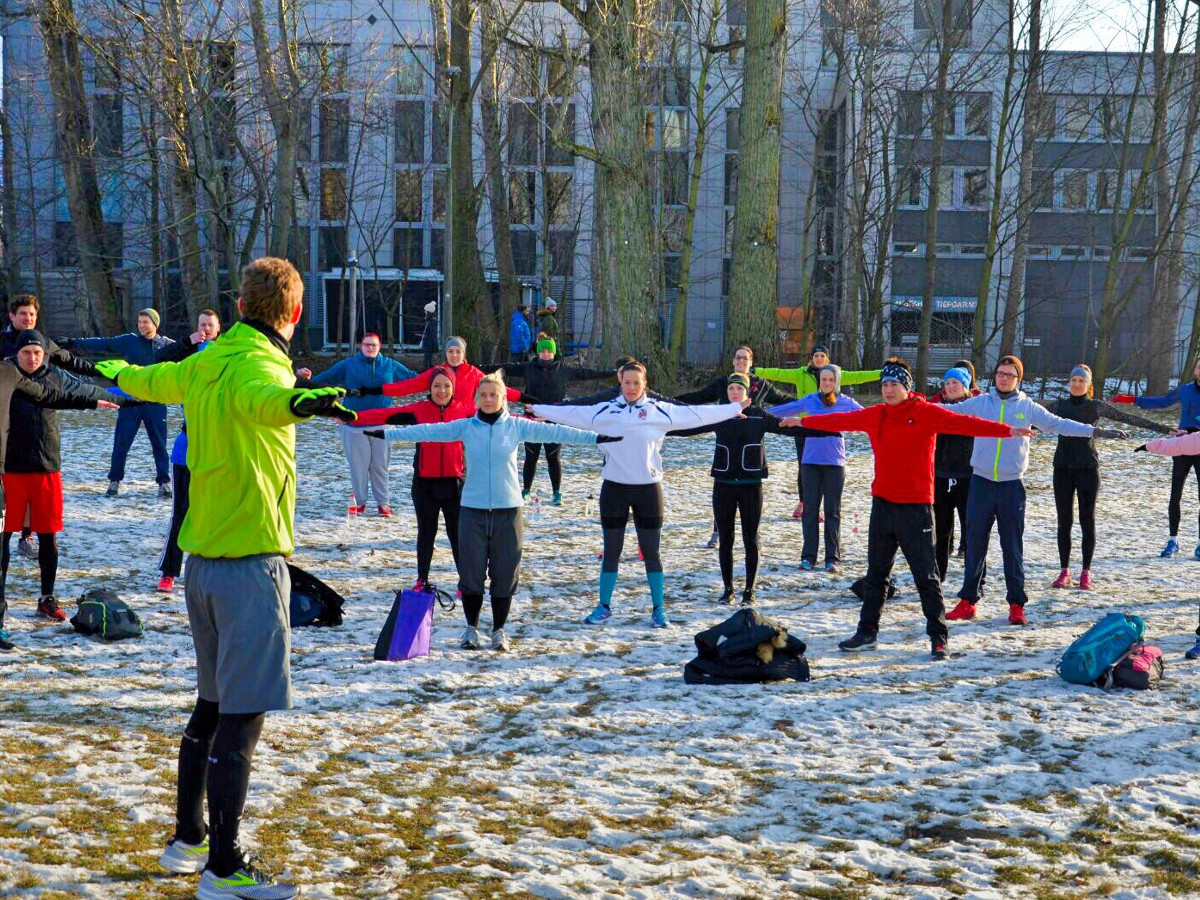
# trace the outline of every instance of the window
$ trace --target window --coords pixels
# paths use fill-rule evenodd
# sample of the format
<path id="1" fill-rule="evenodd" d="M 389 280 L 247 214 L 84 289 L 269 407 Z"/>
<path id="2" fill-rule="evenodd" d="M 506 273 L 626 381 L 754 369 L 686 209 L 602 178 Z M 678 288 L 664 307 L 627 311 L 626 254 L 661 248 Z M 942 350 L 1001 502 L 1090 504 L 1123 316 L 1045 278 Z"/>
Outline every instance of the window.
<path id="1" fill-rule="evenodd" d="M 964 170 L 963 189 L 963 206 L 969 208 L 982 208 L 988 206 L 989 198 L 989 170 L 981 168 L 970 168 Z"/>
<path id="2" fill-rule="evenodd" d="M 536 208 L 536 174 L 532 172 L 511 172 L 509 176 L 509 208 L 511 223 L 534 225 Z"/>
<path id="3" fill-rule="evenodd" d="M 939 190 L 938 209 L 951 208 L 956 207 L 955 188 L 955 169 L 943 164 L 938 171 Z M 929 205 L 933 206 L 931 198 Z"/>
<path id="4" fill-rule="evenodd" d="M 422 172 L 414 170 L 397 170 L 396 175 L 396 220 L 403 222 L 419 222 L 423 221 L 422 210 Z"/>
<path id="5" fill-rule="evenodd" d="M 395 108 L 396 129 L 395 134 L 395 161 L 399 164 L 425 163 L 425 146 L 424 142 L 425 122 L 425 103 L 421 101 L 396 101 Z"/>
<path id="6" fill-rule="evenodd" d="M 1028 257 L 1044 258 L 1048 258 L 1052 256 L 1051 248 L 1049 246 L 1041 245 L 1029 245 L 1027 251 Z"/>
<path id="7" fill-rule="evenodd" d="M 664 109 L 662 113 L 663 119 L 662 144 L 665 149 L 675 149 L 687 147 L 687 111 L 683 109 Z"/>
<path id="8" fill-rule="evenodd" d="M 123 101 L 121 95 L 95 95 L 92 99 L 94 130 L 94 155 L 98 157 L 117 157 L 121 155 L 123 146 Z"/>
<path id="9" fill-rule="evenodd" d="M 968 257 L 983 257 L 987 255 L 986 246 L 984 245 L 965 244 L 961 246 L 960 255 Z"/>
<path id="10" fill-rule="evenodd" d="M 724 160 L 724 205 L 729 206 L 735 206 L 736 204 L 739 158 L 738 154 L 726 152 Z"/>
<path id="11" fill-rule="evenodd" d="M 547 116 L 545 146 L 545 161 L 548 166 L 571 166 L 575 162 L 571 147 L 563 147 L 554 141 L 554 137 L 567 144 L 573 144 L 575 140 L 575 104 L 558 105 L 547 106 Z"/>
<path id="12" fill-rule="evenodd" d="M 1086 247 L 1072 246 L 1065 246 L 1060 248 L 1059 258 L 1070 259 L 1083 259 L 1087 257 L 1088 251 Z"/>
<path id="13" fill-rule="evenodd" d="M 349 135 L 349 99 L 320 99 L 318 106 L 319 152 L 321 162 L 344 162 L 348 160 Z"/>
<path id="14" fill-rule="evenodd" d="M 1110 170 L 1098 170 L 1097 175 L 1095 201 L 1095 208 L 1099 210 L 1112 210 L 1121 198 L 1117 196 L 1119 183 L 1118 173 Z"/>
<path id="15" fill-rule="evenodd" d="M 540 90 L 540 80 L 541 58 L 536 50 L 514 50 L 510 63 L 511 85 L 511 96 L 532 99 L 538 97 Z"/>
<path id="16" fill-rule="evenodd" d="M 744 28 L 746 24 L 746 4 L 747 0 L 728 0 L 726 7 L 726 25 L 733 26 Z"/>
<path id="17" fill-rule="evenodd" d="M 1087 96 L 1071 95 L 1058 98 L 1057 105 L 1058 117 L 1058 134 L 1066 138 L 1073 139 L 1088 139 L 1091 135 L 1091 124 L 1093 116 L 1093 99 Z"/>
<path id="18" fill-rule="evenodd" d="M 1154 115 L 1152 100 L 1146 97 L 1133 98 L 1132 118 L 1130 120 L 1130 106 L 1131 98 L 1127 96 L 1110 96 L 1103 98 L 1101 105 L 1102 129 L 1106 138 L 1118 141 L 1123 140 L 1128 122 L 1130 140 L 1148 140 L 1153 137 Z"/>
<path id="19" fill-rule="evenodd" d="M 1040 139 L 1048 140 L 1055 136 L 1056 128 L 1056 105 L 1054 97 L 1039 95 L 1032 105 L 1031 114 L 1033 118 L 1033 128 L 1035 136 Z"/>
<path id="20" fill-rule="evenodd" d="M 913 15 L 913 28 L 918 31 L 941 30 L 942 7 L 941 0 L 914 0 Z M 948 33 L 962 40 L 969 40 L 973 17 L 972 0 L 952 0 L 952 9 L 953 21 Z"/>
<path id="21" fill-rule="evenodd" d="M 550 258 L 550 271 L 553 276 L 564 277 L 569 277 L 573 275 L 576 234 L 572 231 L 556 231 L 549 234 L 548 250 Z"/>
<path id="22" fill-rule="evenodd" d="M 393 236 L 393 267 L 404 269 L 419 268 L 423 266 L 423 230 L 419 227 L 406 227 L 402 226 L 395 228 Z"/>
<path id="23" fill-rule="evenodd" d="M 347 90 L 347 75 L 349 52 L 349 46 L 336 44 L 305 44 L 300 47 L 300 66 L 302 74 L 306 81 L 317 85 L 321 93 L 339 93 Z"/>
<path id="24" fill-rule="evenodd" d="M 1086 209 L 1088 204 L 1088 172 L 1084 170 L 1072 170 L 1065 172 L 1062 182 L 1062 208 L 1071 210 Z"/>
<path id="25" fill-rule="evenodd" d="M 76 249 L 74 225 L 69 221 L 54 221 L 54 245 L 53 250 L 54 266 L 59 268 L 79 266 L 79 262 Z"/>
<path id="26" fill-rule="evenodd" d="M 663 154 L 662 179 L 662 201 L 665 205 L 676 206 L 683 205 L 687 200 L 688 174 L 688 156 L 686 152 L 667 152 Z"/>
<path id="27" fill-rule="evenodd" d="M 1134 100 L 1131 133 L 1131 138 L 1138 138 L 1149 140 L 1153 137 L 1154 121 L 1153 103 L 1148 97 L 1139 97 Z"/>
<path id="28" fill-rule="evenodd" d="M 551 225 L 566 225 L 571 224 L 571 216 L 573 177 L 570 173 L 560 173 L 550 172 L 545 175 L 545 194 L 547 222 Z"/>
<path id="29" fill-rule="evenodd" d="M 725 114 L 725 148 L 729 151 L 740 151 L 740 108 L 728 108 Z"/>
<path id="30" fill-rule="evenodd" d="M 513 165 L 536 165 L 538 161 L 537 146 L 539 128 L 536 115 L 532 108 L 522 103 L 511 103 L 508 108 L 508 162 Z"/>
<path id="31" fill-rule="evenodd" d="M 515 229 L 511 232 L 515 272 L 519 275 L 532 276 L 537 274 L 537 236 L 535 231 L 523 229 Z"/>
<path id="32" fill-rule="evenodd" d="M 897 112 L 898 116 L 897 125 L 899 135 L 912 136 L 920 135 L 924 129 L 923 112 L 923 98 L 920 93 L 909 91 L 900 92 Z"/>
<path id="33" fill-rule="evenodd" d="M 232 92 L 235 88 L 236 56 L 234 43 L 228 41 L 212 42 L 208 47 L 209 71 L 213 90 L 225 92 Z"/>
<path id="34" fill-rule="evenodd" d="M 321 267 L 325 270 L 342 267 L 345 259 L 346 235 L 346 229 L 344 225 L 330 226 L 320 226 L 320 239 Z"/>
<path id="35" fill-rule="evenodd" d="M 401 46 L 397 48 L 397 64 L 395 88 L 397 94 L 406 95 L 424 95 L 425 91 L 427 64 L 427 53 L 425 48 Z"/>
<path id="36" fill-rule="evenodd" d="M 917 167 L 912 167 L 905 173 L 900 205 L 919 209 L 923 204 L 923 171 Z"/>
<path id="37" fill-rule="evenodd" d="M 83 49 L 84 67 L 89 70 L 94 86 L 98 90 L 106 90 L 119 91 L 121 87 L 121 61 L 120 46 L 114 41 L 95 41 L 94 49 L 88 46 Z"/>
<path id="38" fill-rule="evenodd" d="M 1137 198 L 1139 209 L 1143 211 L 1153 211 L 1155 207 L 1155 185 L 1153 173 L 1148 173 L 1141 190 L 1140 194 Z M 1131 202 L 1140 180 L 1140 173 L 1133 171 L 1130 175 L 1131 181 L 1130 194 Z"/>
<path id="39" fill-rule="evenodd" d="M 1126 259 L 1133 261 L 1145 261 L 1151 258 L 1152 252 L 1151 248 L 1147 247 L 1129 247 L 1126 251 Z"/>
<path id="40" fill-rule="evenodd" d="M 968 96 L 966 103 L 965 126 L 966 135 L 972 137 L 990 137 L 991 94 L 973 94 Z"/>
<path id="41" fill-rule="evenodd" d="M 893 242 L 893 255 L 915 255 L 919 254 L 922 245 L 918 243 L 908 242 Z"/>
<path id="42" fill-rule="evenodd" d="M 320 218 L 327 220 L 339 220 L 345 218 L 347 210 L 347 201 L 345 177 L 345 170 L 340 168 L 327 168 L 320 171 Z"/>
<path id="43" fill-rule="evenodd" d="M 105 222 L 104 241 L 104 252 L 105 260 L 112 269 L 119 269 L 123 267 L 123 222 Z"/>
<path id="44" fill-rule="evenodd" d="M 731 259 L 725 258 L 722 262 L 722 274 L 721 297 L 727 298 L 730 290 L 731 274 Z"/>
<path id="45" fill-rule="evenodd" d="M 1051 209 L 1055 206 L 1054 169 L 1034 167 L 1031 176 L 1031 197 L 1033 209 Z"/>
<path id="46" fill-rule="evenodd" d="M 1109 259 L 1111 256 L 1111 247 L 1103 246 L 1095 246 L 1093 249 L 1093 258 L 1098 259 Z"/>

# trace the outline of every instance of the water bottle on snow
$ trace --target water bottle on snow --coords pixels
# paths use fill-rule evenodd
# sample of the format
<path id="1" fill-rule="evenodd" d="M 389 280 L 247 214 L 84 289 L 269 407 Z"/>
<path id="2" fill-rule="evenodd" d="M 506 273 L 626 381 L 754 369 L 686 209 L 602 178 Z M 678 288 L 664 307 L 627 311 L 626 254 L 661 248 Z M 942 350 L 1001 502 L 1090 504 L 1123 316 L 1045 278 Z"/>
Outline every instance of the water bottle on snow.
<path id="1" fill-rule="evenodd" d="M 585 502 L 584 509 L 584 516 L 590 518 L 595 516 L 596 512 L 596 502 L 594 492 L 590 492 Z"/>
<path id="2" fill-rule="evenodd" d="M 351 491 L 349 498 L 346 516 L 348 525 L 353 517 L 357 516 L 358 512 L 358 507 L 355 494 Z"/>
<path id="3" fill-rule="evenodd" d="M 540 495 L 536 493 L 532 497 L 531 518 L 536 520 L 540 520 L 542 510 L 541 505 Z"/>

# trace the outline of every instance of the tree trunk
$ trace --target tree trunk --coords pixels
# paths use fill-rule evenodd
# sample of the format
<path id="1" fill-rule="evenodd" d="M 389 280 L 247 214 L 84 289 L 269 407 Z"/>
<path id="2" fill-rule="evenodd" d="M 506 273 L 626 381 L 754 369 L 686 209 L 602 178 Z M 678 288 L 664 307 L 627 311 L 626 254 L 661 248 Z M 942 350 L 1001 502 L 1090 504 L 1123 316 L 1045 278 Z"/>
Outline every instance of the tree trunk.
<path id="1" fill-rule="evenodd" d="M 784 43 L 787 14 L 782 0 L 757 0 L 747 4 L 742 104 L 739 117 L 741 142 L 735 215 L 733 254 L 724 342 L 727 355 L 741 342 L 755 347 L 756 358 L 769 365 L 778 361 L 779 351 L 777 339 L 779 207 Z"/>
<path id="2" fill-rule="evenodd" d="M 78 48 L 78 29 L 71 0 L 48 0 L 40 7 L 39 22 L 46 53 L 49 79 L 54 103 L 57 138 L 63 153 L 62 166 L 79 258 L 95 323 L 106 332 L 114 333 L 122 330 L 122 319 L 106 239 L 106 232 L 93 154 L 94 147 L 90 113 L 84 88 Z"/>
<path id="3" fill-rule="evenodd" d="M 1200 91 L 1192 90 L 1189 94 L 1187 105 L 1188 110 L 1184 134 L 1183 156 L 1176 184 L 1177 204 L 1185 204 L 1191 190 L 1195 165 L 1195 144 L 1200 121 Z M 1191 378 L 1200 348 L 1200 292 L 1194 306 L 1187 356 L 1183 361 L 1179 375 L 1181 383 Z M 1186 229 L 1178 226 L 1172 236 L 1172 259 L 1178 268 L 1182 263 L 1183 245 Z M 1197 29 L 1193 51 L 1191 84 L 1200 84 L 1200 29 Z M 1177 268 L 1173 276 L 1176 280 L 1176 290 L 1180 290 L 1179 283 L 1183 275 Z"/>
<path id="4" fill-rule="evenodd" d="M 1171 88 L 1165 44 L 1166 36 L 1167 0 L 1153 0 L 1154 14 L 1153 60 L 1154 72 L 1154 105 L 1155 131 L 1164 138 L 1156 142 L 1154 166 L 1154 189 L 1156 196 L 1156 231 L 1153 290 L 1147 313 L 1150 329 L 1147 358 L 1147 393 L 1157 395 L 1165 393 L 1174 372 L 1175 340 L 1179 309 L 1178 279 L 1172 279 L 1173 259 L 1170 252 L 1174 225 L 1171 178 L 1170 141 L 1165 139 Z"/>
<path id="5" fill-rule="evenodd" d="M 3 285 L 7 297 L 21 290 L 20 258 L 16 248 L 17 230 L 16 185 L 14 174 L 13 157 L 15 151 L 10 119 L 8 115 L 7 96 L 0 105 L 0 140 L 3 144 L 0 160 L 0 173 L 4 179 L 3 192 Z"/>

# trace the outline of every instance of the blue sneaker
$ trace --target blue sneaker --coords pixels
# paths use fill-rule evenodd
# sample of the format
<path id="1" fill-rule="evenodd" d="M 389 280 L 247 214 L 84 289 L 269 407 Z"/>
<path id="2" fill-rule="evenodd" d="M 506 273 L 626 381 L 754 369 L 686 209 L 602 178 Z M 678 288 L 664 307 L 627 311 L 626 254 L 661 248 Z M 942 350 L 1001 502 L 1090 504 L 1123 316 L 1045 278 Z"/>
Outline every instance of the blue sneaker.
<path id="1" fill-rule="evenodd" d="M 835 563 L 830 562 L 825 565 L 825 572 L 832 574 L 836 574 L 839 572 L 838 565 Z"/>
<path id="2" fill-rule="evenodd" d="M 0 628 L 0 651 L 5 651 L 5 652 L 13 650 L 15 646 L 10 639 L 10 634 L 6 629 Z"/>
<path id="3" fill-rule="evenodd" d="M 1200 545 L 1199 543 L 1195 549 L 1193 556 L 1196 560 L 1200 561 Z"/>
<path id="4" fill-rule="evenodd" d="M 1173 537 L 1168 540 L 1166 545 L 1160 554 L 1160 558 L 1169 558 L 1177 555 L 1180 551 L 1178 541 Z"/>
<path id="5" fill-rule="evenodd" d="M 806 560 L 802 560 L 800 564 L 800 569 L 803 571 L 810 571 L 813 569 L 813 565 L 810 561 Z"/>
<path id="6" fill-rule="evenodd" d="M 600 624 L 612 616 L 611 608 L 602 604 L 597 604 L 594 610 L 584 620 L 584 624 Z"/>
<path id="7" fill-rule="evenodd" d="M 665 607 L 660 607 L 653 608 L 652 617 L 652 626 L 656 628 L 664 628 L 669 627 L 670 623 L 665 611 Z"/>
<path id="8" fill-rule="evenodd" d="M 1200 659 L 1200 639 L 1198 639 L 1195 645 L 1185 653 L 1185 658 L 1192 660 Z"/>

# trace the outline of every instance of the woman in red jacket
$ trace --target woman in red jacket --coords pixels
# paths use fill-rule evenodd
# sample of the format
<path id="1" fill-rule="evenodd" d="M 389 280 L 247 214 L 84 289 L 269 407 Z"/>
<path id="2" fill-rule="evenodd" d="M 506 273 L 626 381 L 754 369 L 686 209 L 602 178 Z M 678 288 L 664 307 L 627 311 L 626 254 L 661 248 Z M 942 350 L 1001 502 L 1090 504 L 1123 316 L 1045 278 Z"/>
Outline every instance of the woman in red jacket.
<path id="1" fill-rule="evenodd" d="M 880 377 L 884 403 L 858 411 L 805 416 L 803 420 L 784 419 L 782 425 L 802 424 L 807 428 L 825 431 L 863 431 L 869 436 L 875 460 L 875 477 L 872 484 L 872 506 L 868 539 L 868 569 L 864 582 L 864 600 L 855 636 L 838 644 L 842 651 L 875 650 L 886 585 L 898 549 L 903 552 L 920 596 L 934 660 L 946 659 L 948 633 L 942 591 L 935 558 L 933 501 L 935 441 L 938 433 L 990 437 L 1032 436 L 1030 428 L 1016 428 L 952 412 L 943 406 L 929 403 L 920 394 L 911 394 L 912 372 L 904 361 L 893 356 L 883 366 Z"/>
<path id="2" fill-rule="evenodd" d="M 362 394 L 377 394 L 395 397 L 406 396 L 430 389 L 433 376 L 442 370 L 449 369 L 455 377 L 454 401 L 470 406 L 473 414 L 475 391 L 485 373 L 466 361 L 466 342 L 462 337 L 452 336 L 445 343 L 445 363 L 435 366 L 412 378 L 385 384 L 378 388 L 362 388 Z M 512 388 L 507 388 L 507 399 L 512 403 L 521 399 L 521 392 Z"/>
<path id="3" fill-rule="evenodd" d="M 439 518 L 443 516 L 456 565 L 459 557 L 458 526 L 461 494 L 464 476 L 464 455 L 462 442 L 445 443 L 417 443 L 415 452 L 411 494 L 417 521 L 417 580 L 413 590 L 419 590 L 428 582 Z M 364 411 L 355 422 L 355 426 L 403 425 L 437 423 L 472 417 L 475 413 L 474 402 L 462 403 L 458 399 L 456 372 L 448 366 L 435 366 L 426 373 L 429 377 L 429 399 L 400 407 Z"/>

